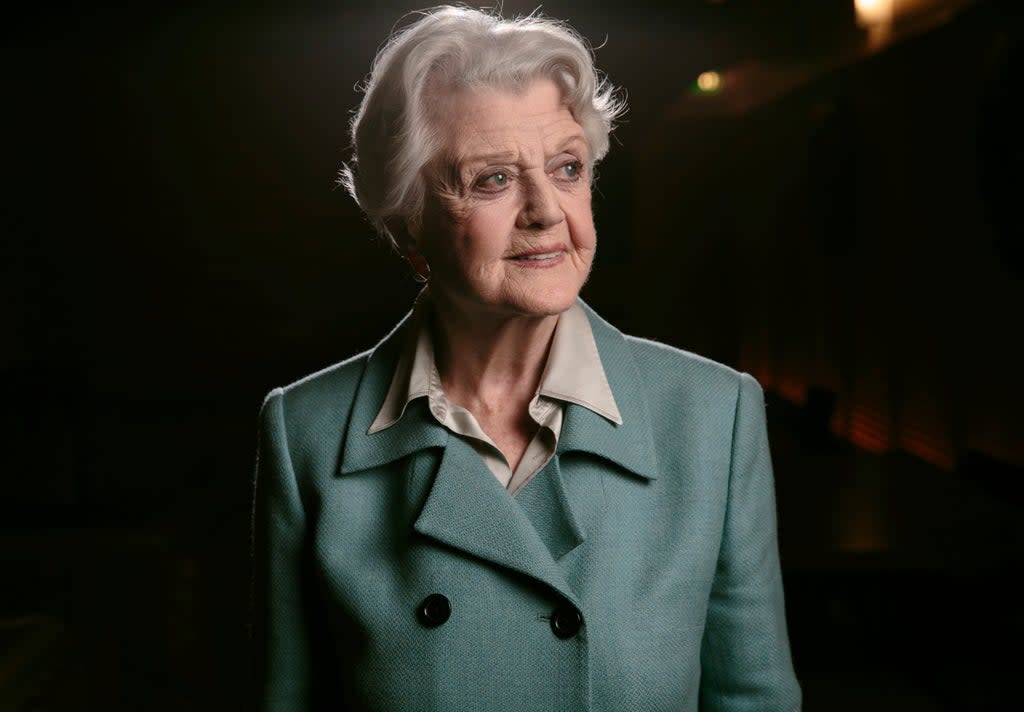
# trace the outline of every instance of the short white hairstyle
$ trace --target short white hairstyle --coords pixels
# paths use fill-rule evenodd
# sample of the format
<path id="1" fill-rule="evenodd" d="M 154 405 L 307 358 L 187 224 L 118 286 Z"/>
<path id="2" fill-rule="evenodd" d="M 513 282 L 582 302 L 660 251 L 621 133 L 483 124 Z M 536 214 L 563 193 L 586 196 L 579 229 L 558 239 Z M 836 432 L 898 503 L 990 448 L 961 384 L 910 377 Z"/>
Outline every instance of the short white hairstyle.
<path id="1" fill-rule="evenodd" d="M 403 220 L 408 225 L 418 225 L 423 211 L 427 186 L 423 170 L 437 155 L 443 140 L 438 122 L 431 122 L 431 94 L 441 90 L 469 90 L 491 88 L 522 89 L 540 77 L 553 80 L 559 87 L 566 105 L 584 131 L 592 166 L 608 153 L 610 131 L 626 106 L 616 90 L 594 66 L 592 52 L 585 40 L 567 24 L 535 14 L 504 20 L 499 14 L 465 7 L 443 6 L 416 13 L 420 19 L 393 34 L 376 56 L 370 74 L 363 87 L 364 97 L 351 123 L 353 157 L 341 172 L 340 180 L 380 234 L 399 247 L 389 226 Z"/>

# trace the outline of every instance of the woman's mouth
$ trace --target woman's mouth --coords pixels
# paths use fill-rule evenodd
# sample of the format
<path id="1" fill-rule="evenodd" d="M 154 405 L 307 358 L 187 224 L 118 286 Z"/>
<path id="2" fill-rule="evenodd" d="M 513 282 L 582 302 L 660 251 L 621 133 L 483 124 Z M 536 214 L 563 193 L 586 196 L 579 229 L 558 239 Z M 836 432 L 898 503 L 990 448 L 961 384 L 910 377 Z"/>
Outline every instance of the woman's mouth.
<path id="1" fill-rule="evenodd" d="M 555 251 L 538 253 L 533 253 L 516 256 L 512 258 L 519 261 L 549 261 L 561 257 L 564 253 L 564 251 L 559 250 Z"/>
<path id="2" fill-rule="evenodd" d="M 508 258 L 521 267 L 530 268 L 545 268 L 557 266 L 563 262 L 566 257 L 567 251 L 565 245 L 555 243 L 550 245 L 539 245 Z"/>

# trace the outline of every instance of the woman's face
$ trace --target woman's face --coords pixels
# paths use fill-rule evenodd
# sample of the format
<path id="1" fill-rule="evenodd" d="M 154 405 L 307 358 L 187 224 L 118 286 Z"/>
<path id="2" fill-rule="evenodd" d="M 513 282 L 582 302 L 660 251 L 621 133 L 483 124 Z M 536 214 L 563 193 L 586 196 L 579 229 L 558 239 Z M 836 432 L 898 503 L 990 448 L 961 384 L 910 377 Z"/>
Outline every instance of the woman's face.
<path id="1" fill-rule="evenodd" d="M 429 168 L 428 196 L 415 249 L 429 262 L 431 293 L 470 313 L 500 316 L 558 314 L 571 307 L 588 276 L 595 252 L 596 236 L 592 217 L 588 151 L 583 131 L 563 102 L 557 85 L 549 80 L 536 80 L 521 92 L 497 90 L 467 91 L 447 96 L 445 106 L 447 142 L 440 159 Z"/>

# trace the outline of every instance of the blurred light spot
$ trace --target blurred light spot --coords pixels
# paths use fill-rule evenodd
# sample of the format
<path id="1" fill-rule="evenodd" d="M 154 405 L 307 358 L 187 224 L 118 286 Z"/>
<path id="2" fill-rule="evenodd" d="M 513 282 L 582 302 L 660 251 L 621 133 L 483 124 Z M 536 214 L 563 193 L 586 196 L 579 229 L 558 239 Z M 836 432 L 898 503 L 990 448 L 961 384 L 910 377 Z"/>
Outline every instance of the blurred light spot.
<path id="1" fill-rule="evenodd" d="M 855 8 L 858 21 L 862 26 L 872 26 L 890 22 L 892 18 L 893 12 L 894 0 L 854 0 Z"/>
<path id="2" fill-rule="evenodd" d="M 714 71 L 705 71 L 698 76 L 696 81 L 698 90 L 708 93 L 718 91 L 721 87 L 722 82 L 720 74 Z"/>
<path id="3" fill-rule="evenodd" d="M 867 30 L 868 46 L 874 49 L 879 48 L 887 43 L 893 23 L 895 0 L 855 0 L 855 8 L 858 25 Z"/>
<path id="4" fill-rule="evenodd" d="M 854 406 L 849 413 L 846 425 L 846 437 L 855 445 L 873 454 L 880 455 L 889 452 L 893 446 L 893 438 L 890 425 L 879 411 L 863 406 Z"/>
<path id="5" fill-rule="evenodd" d="M 794 378 L 788 377 L 784 377 L 777 382 L 775 388 L 780 396 L 792 403 L 799 405 L 803 405 L 806 400 L 806 385 L 802 382 Z"/>
<path id="6" fill-rule="evenodd" d="M 906 427 L 898 435 L 898 444 L 902 449 L 924 461 L 932 464 L 946 471 L 954 471 L 956 463 L 955 457 L 950 438 L 936 437 L 923 429 Z"/>

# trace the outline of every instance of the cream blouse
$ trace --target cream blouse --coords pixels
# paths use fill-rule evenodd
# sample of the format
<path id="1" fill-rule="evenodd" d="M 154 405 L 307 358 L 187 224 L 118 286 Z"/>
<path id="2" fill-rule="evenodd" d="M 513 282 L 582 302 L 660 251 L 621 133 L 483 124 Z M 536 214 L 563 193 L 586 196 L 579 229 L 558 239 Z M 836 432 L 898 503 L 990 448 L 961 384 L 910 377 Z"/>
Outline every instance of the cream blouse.
<path id="1" fill-rule="evenodd" d="M 409 402 L 420 397 L 427 397 L 430 411 L 438 422 L 470 443 L 496 478 L 514 495 L 546 465 L 556 450 L 566 403 L 575 403 L 619 424 L 623 422 L 606 377 L 587 316 L 577 302 L 559 317 L 539 387 L 529 405 L 529 414 L 539 427 L 514 472 L 504 455 L 480 426 L 471 412 L 446 398 L 436 365 L 428 314 L 430 302 L 428 290 L 424 290 L 416 302 L 405 347 L 400 357 L 386 397 L 367 434 L 372 434 L 392 426 L 401 419 Z"/>

